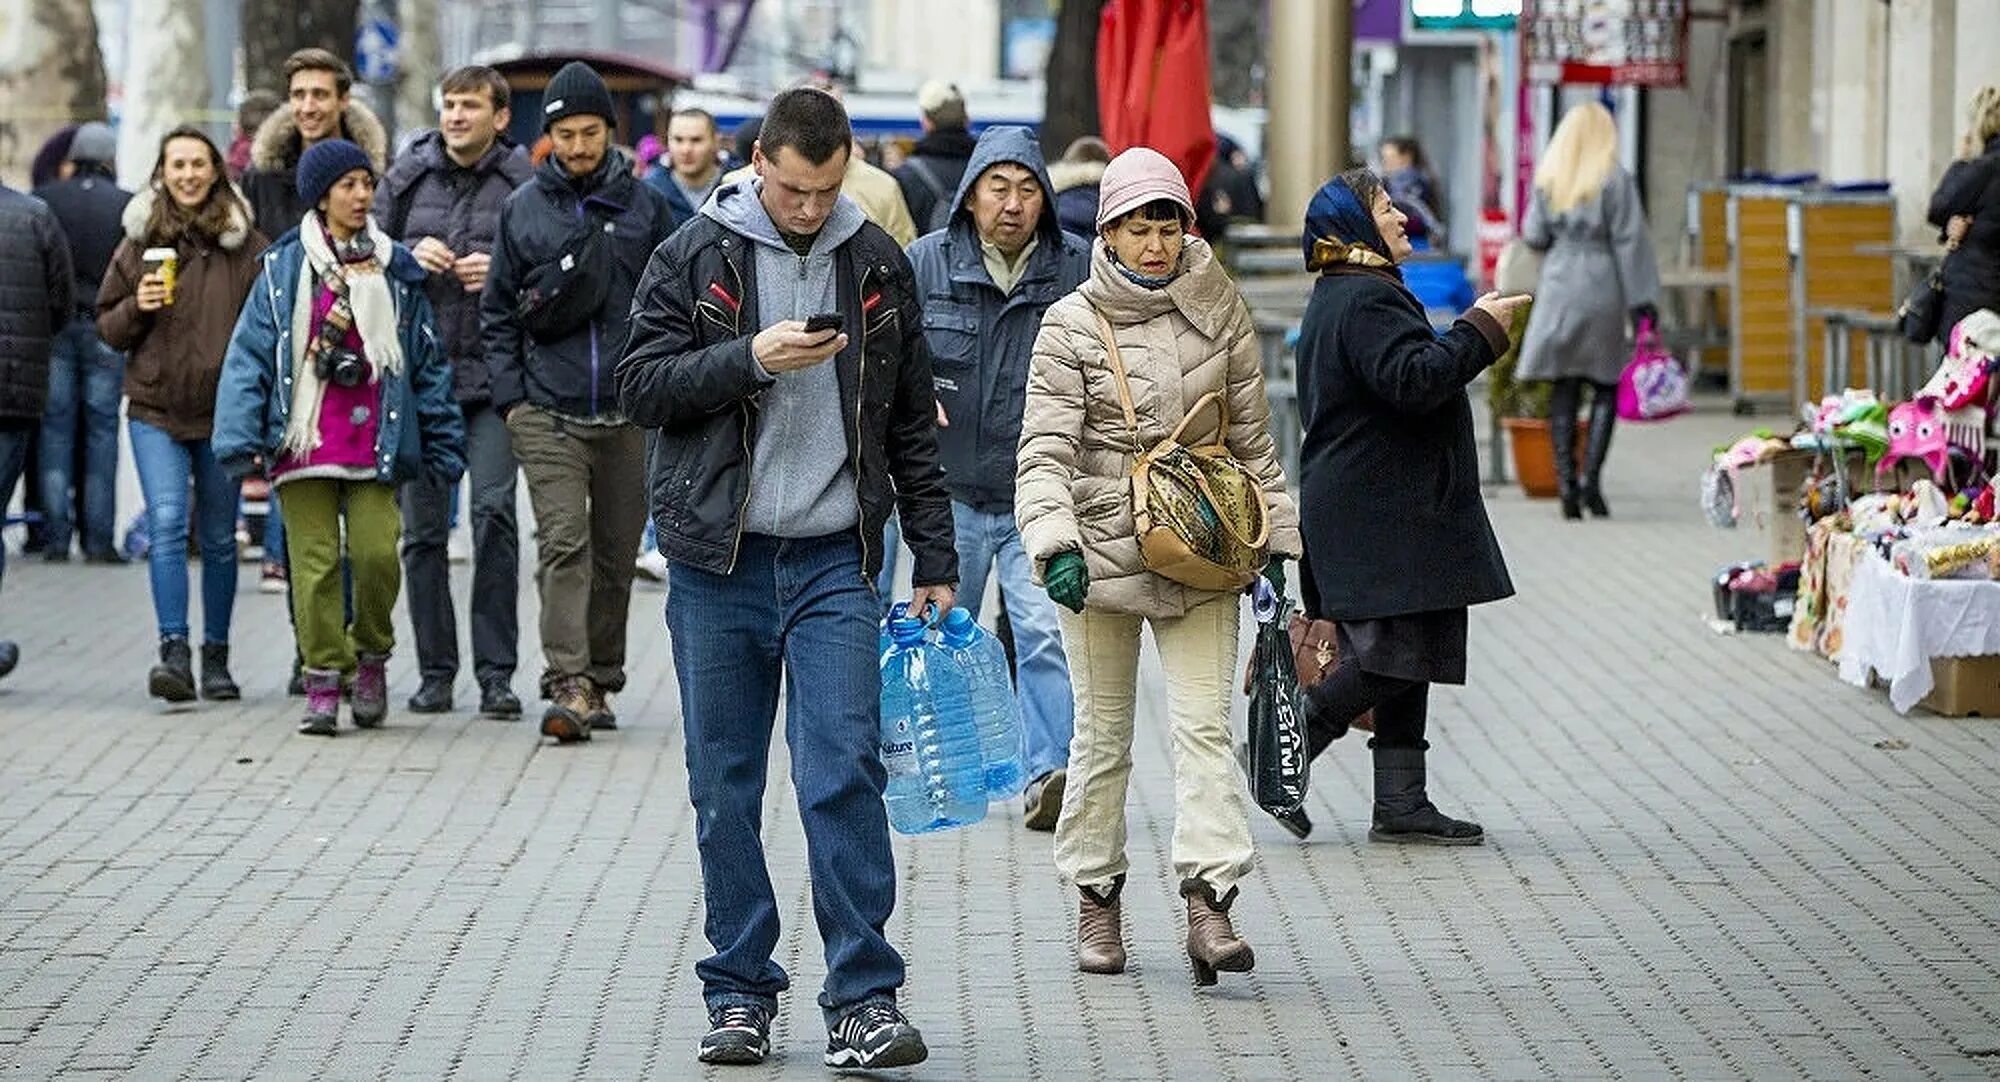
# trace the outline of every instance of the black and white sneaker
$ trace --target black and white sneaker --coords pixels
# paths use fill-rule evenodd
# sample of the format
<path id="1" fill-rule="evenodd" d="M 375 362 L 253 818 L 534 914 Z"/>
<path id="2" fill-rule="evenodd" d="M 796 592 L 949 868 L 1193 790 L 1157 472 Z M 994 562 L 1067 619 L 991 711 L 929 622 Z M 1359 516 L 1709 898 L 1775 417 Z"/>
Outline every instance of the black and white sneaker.
<path id="1" fill-rule="evenodd" d="M 767 1058 L 770 1049 L 769 1034 L 772 1012 L 762 1005 L 750 1003 L 731 1003 L 710 1009 L 711 1029 L 700 1042 L 698 1060 L 704 1063 L 742 1065 L 761 1064 Z"/>
<path id="2" fill-rule="evenodd" d="M 927 1060 L 928 1050 L 920 1033 L 890 1000 L 870 1000 L 853 1009 L 830 1028 L 824 1064 L 835 1069 L 872 1069 L 911 1066 Z"/>

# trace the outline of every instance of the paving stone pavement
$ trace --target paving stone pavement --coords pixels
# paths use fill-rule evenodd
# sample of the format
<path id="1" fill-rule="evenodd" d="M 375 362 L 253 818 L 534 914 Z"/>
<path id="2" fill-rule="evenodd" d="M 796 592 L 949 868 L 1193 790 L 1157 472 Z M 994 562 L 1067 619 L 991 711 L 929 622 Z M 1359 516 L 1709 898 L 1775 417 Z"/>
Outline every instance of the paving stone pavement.
<path id="1" fill-rule="evenodd" d="M 1256 973 L 1192 989 L 1168 857 L 1174 801 L 1157 671 L 1146 677 L 1130 805 L 1134 874 L 1126 892 L 1131 971 L 1086 979 L 1072 969 L 1072 898 L 1052 873 L 1047 836 L 1023 832 L 1016 806 L 969 830 L 898 842 L 902 894 L 891 932 L 911 960 L 906 1002 L 933 1050 L 914 1078 L 1956 1078 L 2000 1076 L 1999 722 L 1894 715 L 1879 694 L 1843 686 L 1824 662 L 1787 651 L 1777 637 L 1718 637 L 1702 625 L 1711 570 L 1756 548 L 1750 536 L 1710 530 L 1694 506 L 1700 456 L 1747 425 L 1711 410 L 1669 425 L 1621 430 L 1607 489 L 1617 517 L 1573 526 L 1508 489 L 1488 493 L 1521 596 L 1475 613 L 1470 683 L 1434 699 L 1434 795 L 1485 822 L 1483 849 L 1398 849 L 1366 842 L 1367 751 L 1349 736 L 1318 767 L 1310 809 L 1320 830 L 1301 845 L 1253 810 L 1261 862 L 1236 911 L 1259 956 Z M 168 710 L 143 697 L 154 640 L 144 571 L 13 562 L 0 601 L 0 632 L 20 640 L 25 658 L 0 695 L 0 1074 L 33 1078 L 691 1078 L 703 1018 L 692 966 L 707 948 L 660 592 L 642 592 L 632 614 L 634 684 L 620 699 L 625 728 L 578 749 L 539 746 L 529 725 L 394 713 L 387 730 L 323 741 L 292 735 L 297 702 L 281 695 L 290 644 L 279 599 L 258 594 L 246 573 L 235 635 L 244 702 Z M 782 752 L 767 799 L 768 842 L 786 926 L 778 957 L 793 975 L 768 1066 L 707 1071 L 715 1078 L 820 1078 L 823 1035 L 811 997 L 823 972 Z M 532 591 L 527 591 L 523 672 L 535 672 Z M 398 704 L 416 683 L 407 649 L 393 672 Z"/>

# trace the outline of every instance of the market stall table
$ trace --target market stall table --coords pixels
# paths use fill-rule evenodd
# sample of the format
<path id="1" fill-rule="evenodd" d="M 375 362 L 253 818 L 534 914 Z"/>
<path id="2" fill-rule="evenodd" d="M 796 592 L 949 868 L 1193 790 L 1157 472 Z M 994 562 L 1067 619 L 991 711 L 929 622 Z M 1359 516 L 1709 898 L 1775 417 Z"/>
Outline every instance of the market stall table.
<path id="1" fill-rule="evenodd" d="M 1839 655 L 1841 679 L 1857 686 L 1867 686 L 1872 672 L 1887 680 L 1891 705 L 1903 714 L 1932 692 L 1935 685 L 1932 659 L 2000 656 L 2000 581 L 1912 579 L 1897 572 L 1885 560 L 1871 557 L 1860 560 L 1849 595 L 1843 647 Z"/>

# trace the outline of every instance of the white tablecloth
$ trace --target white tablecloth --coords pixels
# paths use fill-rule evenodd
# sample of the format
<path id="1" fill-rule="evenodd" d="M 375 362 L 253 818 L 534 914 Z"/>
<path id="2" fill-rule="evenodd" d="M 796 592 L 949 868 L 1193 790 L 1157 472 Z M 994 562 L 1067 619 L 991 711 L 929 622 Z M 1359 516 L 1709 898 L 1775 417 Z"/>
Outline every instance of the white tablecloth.
<path id="1" fill-rule="evenodd" d="M 1860 560 L 1854 576 L 1844 628 L 1845 642 L 1839 657 L 1840 678 L 1852 684 L 1866 687 L 1871 670 L 1888 681 L 1890 703 L 1899 712 L 1906 712 L 1934 689 L 1931 658 L 2000 654 L 2000 582 L 1957 580 L 1915 580 L 1897 573 L 1887 562 L 1871 553 Z"/>

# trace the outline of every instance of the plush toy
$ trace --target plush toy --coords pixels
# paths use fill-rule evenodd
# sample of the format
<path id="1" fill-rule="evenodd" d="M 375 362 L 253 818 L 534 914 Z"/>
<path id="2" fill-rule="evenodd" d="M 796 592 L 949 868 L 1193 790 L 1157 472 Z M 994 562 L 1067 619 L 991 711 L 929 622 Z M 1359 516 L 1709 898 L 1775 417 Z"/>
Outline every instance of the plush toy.
<path id="1" fill-rule="evenodd" d="M 1904 458 L 1922 459 L 1936 477 L 1943 477 L 1950 461 L 1945 419 L 1936 396 L 1923 395 L 1899 405 L 1889 412 L 1887 450 L 1877 467 L 1878 472 L 1886 472 L 1898 461 Z"/>

